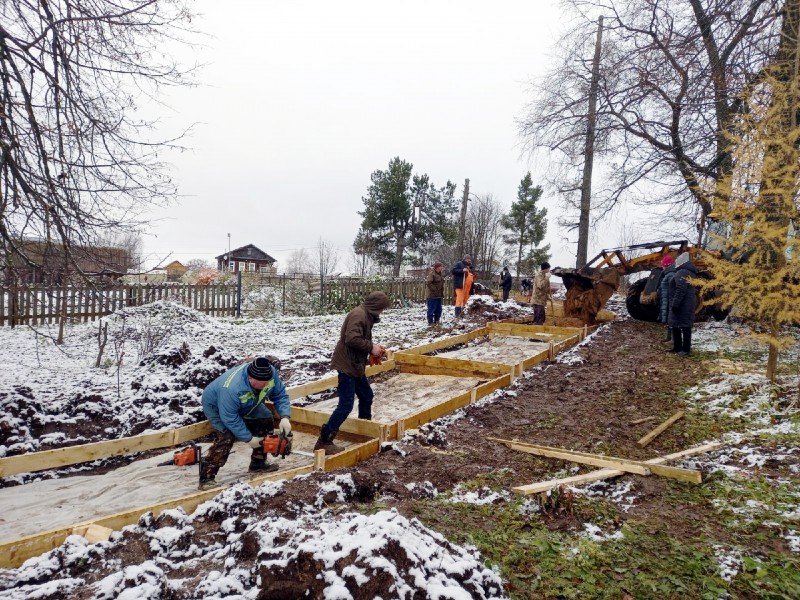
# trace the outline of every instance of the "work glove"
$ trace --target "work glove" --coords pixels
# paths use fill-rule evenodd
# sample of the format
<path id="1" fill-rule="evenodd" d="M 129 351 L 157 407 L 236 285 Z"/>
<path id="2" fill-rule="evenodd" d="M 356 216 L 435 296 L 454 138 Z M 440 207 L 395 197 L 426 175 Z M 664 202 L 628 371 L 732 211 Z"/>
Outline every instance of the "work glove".
<path id="1" fill-rule="evenodd" d="M 250 447 L 256 449 L 261 448 L 262 446 L 262 441 L 261 439 L 254 436 L 253 436 L 249 442 L 247 442 Z"/>
<path id="2" fill-rule="evenodd" d="M 280 420 L 279 427 L 280 432 L 287 437 L 291 432 L 291 424 L 289 418 L 284 417 Z"/>

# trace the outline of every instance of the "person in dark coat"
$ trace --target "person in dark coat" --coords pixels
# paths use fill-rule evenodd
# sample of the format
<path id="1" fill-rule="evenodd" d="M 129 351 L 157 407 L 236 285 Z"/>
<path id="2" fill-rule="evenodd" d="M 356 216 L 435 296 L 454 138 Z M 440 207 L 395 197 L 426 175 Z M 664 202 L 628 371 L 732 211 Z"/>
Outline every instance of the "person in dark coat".
<path id="1" fill-rule="evenodd" d="M 500 286 L 502 290 L 503 294 L 503 302 L 508 301 L 509 295 L 512 285 L 512 277 L 509 272 L 508 267 L 504 267 L 501 274 L 500 282 Z"/>
<path id="2" fill-rule="evenodd" d="M 444 283 L 444 279 L 442 274 L 443 268 L 443 263 L 437 260 L 426 277 L 427 297 L 427 320 L 429 326 L 439 325 L 442 312 L 442 306 Z"/>
<path id="3" fill-rule="evenodd" d="M 688 356 L 691 348 L 691 331 L 694 320 L 697 303 L 697 292 L 695 286 L 690 283 L 690 278 L 696 276 L 697 270 L 688 253 L 684 251 L 675 261 L 676 272 L 669 284 L 670 311 L 668 317 L 668 325 L 672 328 L 673 342 L 673 347 L 670 351 L 682 356 Z"/>
<path id="4" fill-rule="evenodd" d="M 666 337 L 663 341 L 668 342 L 672 341 L 672 331 L 668 323 L 668 316 L 670 308 L 670 302 L 669 285 L 675 275 L 676 270 L 674 264 L 674 260 L 672 256 L 668 255 L 663 257 L 661 265 L 663 270 L 659 283 L 659 322 L 663 323 L 666 327 Z"/>
<path id="5" fill-rule="evenodd" d="M 451 271 L 455 295 L 455 306 L 454 313 L 457 318 L 461 316 L 470 294 L 470 285 L 473 277 L 472 272 L 472 259 L 470 255 L 464 255 L 463 259 L 455 264 Z"/>
<path id="6" fill-rule="evenodd" d="M 355 308 L 346 316 L 340 332 L 340 338 L 334 350 L 330 367 L 338 371 L 338 403 L 327 423 L 322 426 L 320 436 L 313 450 L 324 449 L 326 455 L 335 454 L 345 449 L 332 443 L 343 422 L 347 419 L 354 406 L 354 397 L 358 397 L 358 418 L 370 420 L 372 416 L 371 408 L 374 395 L 365 372 L 370 354 L 377 357 L 381 355 L 382 347 L 372 341 L 372 327 L 380 321 L 380 315 L 390 304 L 390 298 L 383 292 L 377 291 L 369 294 L 362 304 Z"/>

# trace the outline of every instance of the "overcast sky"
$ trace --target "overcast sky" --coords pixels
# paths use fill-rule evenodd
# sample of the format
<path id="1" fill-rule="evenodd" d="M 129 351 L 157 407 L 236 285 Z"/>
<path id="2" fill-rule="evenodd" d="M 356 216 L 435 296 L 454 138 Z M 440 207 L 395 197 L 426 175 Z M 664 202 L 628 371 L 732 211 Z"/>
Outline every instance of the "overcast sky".
<path id="1" fill-rule="evenodd" d="M 210 37 L 197 59 L 207 64 L 198 75 L 201 86 L 174 94 L 167 99 L 174 111 L 172 120 L 198 124 L 187 144 L 193 149 L 173 158 L 182 197 L 180 204 L 152 215 L 157 221 L 144 243 L 147 254 L 185 261 L 196 257 L 211 260 L 228 249 L 228 233 L 232 249 L 251 242 L 283 263 L 294 248 L 315 248 L 320 237 L 341 249 L 343 270 L 361 220 L 359 212 L 373 170 L 384 169 L 395 155 L 412 163 L 416 173 L 426 172 L 438 186 L 454 181 L 460 198 L 465 177 L 470 179 L 470 191 L 480 195 L 490 193 L 507 207 L 515 199 L 519 182 L 530 168 L 536 181 L 541 168 L 521 156 L 515 123 L 529 98 L 529 81 L 545 69 L 563 23 L 555 0 L 502 1 L 438 0 L 395 2 L 341 0 L 336 2 L 317 0 L 199 0 L 195 5 L 200 17 L 193 24 Z M 574 247 L 566 247 L 554 221 L 559 211 L 556 198 L 544 199 L 551 215 L 547 241 L 552 244 L 555 265 L 574 266 Z"/>

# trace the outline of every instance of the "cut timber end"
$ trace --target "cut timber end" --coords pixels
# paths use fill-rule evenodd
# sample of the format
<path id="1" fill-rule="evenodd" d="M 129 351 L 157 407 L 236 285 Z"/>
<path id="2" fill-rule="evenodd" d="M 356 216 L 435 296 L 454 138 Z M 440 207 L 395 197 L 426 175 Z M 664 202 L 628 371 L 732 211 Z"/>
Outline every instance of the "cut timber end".
<path id="1" fill-rule="evenodd" d="M 314 471 L 325 471 L 326 454 L 324 449 L 314 450 Z"/>

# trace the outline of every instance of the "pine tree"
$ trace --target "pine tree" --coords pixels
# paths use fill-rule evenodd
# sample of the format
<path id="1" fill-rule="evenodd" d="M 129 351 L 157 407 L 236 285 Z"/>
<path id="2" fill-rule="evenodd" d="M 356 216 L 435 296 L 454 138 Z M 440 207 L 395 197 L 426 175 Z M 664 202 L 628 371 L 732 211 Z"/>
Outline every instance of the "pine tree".
<path id="1" fill-rule="evenodd" d="M 749 110 L 742 118 L 738 135 L 734 137 L 734 173 L 720 185 L 714 208 L 715 215 L 728 229 L 728 238 L 717 240 L 730 250 L 724 259 L 712 259 L 712 268 L 723 306 L 733 308 L 738 315 L 760 326 L 758 337 L 769 344 L 767 377 L 774 382 L 779 351 L 791 343 L 791 338 L 784 333 L 784 325 L 800 323 L 800 259 L 797 240 L 793 234 L 800 212 L 798 177 L 800 173 L 800 128 L 797 120 L 800 115 L 800 76 L 797 59 L 800 55 L 797 36 L 800 11 L 796 2 L 786 2 L 781 41 L 777 56 L 764 71 L 759 83 L 751 88 L 746 100 Z"/>
<path id="2" fill-rule="evenodd" d="M 520 276 L 521 269 L 525 268 L 530 272 L 530 266 L 525 264 L 531 260 L 545 261 L 549 256 L 549 244 L 541 248 L 537 248 L 543 240 L 547 230 L 547 208 L 537 209 L 537 203 L 540 199 L 542 194 L 542 187 L 533 185 L 530 172 L 521 180 L 518 190 L 518 200 L 512 204 L 509 213 L 503 216 L 501 224 L 509 233 L 503 236 L 504 243 L 515 246 L 517 252 L 516 277 Z M 528 260 L 523 263 L 523 253 Z"/>

